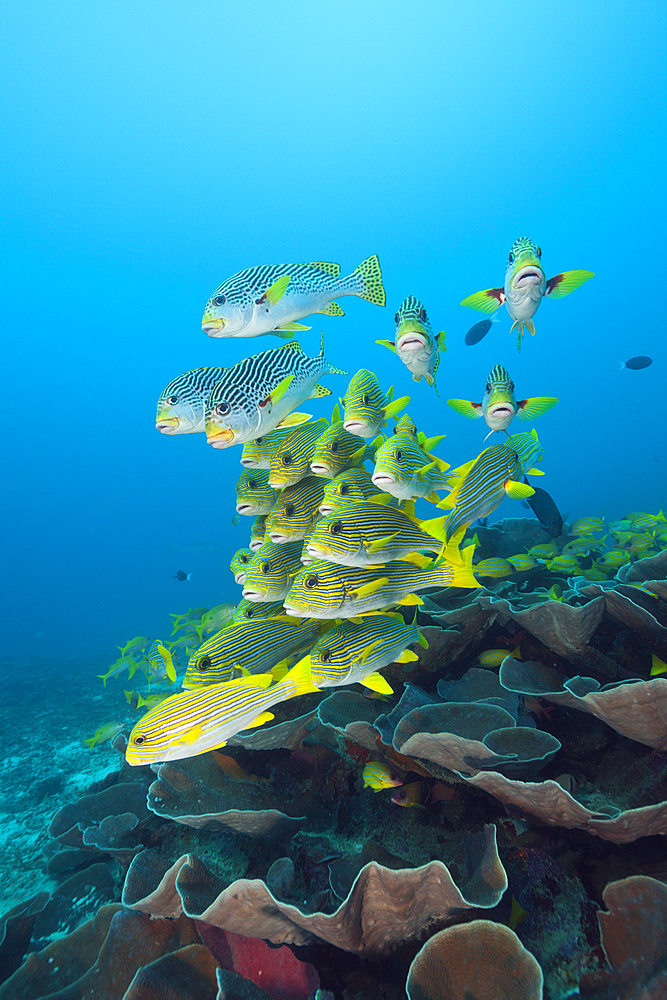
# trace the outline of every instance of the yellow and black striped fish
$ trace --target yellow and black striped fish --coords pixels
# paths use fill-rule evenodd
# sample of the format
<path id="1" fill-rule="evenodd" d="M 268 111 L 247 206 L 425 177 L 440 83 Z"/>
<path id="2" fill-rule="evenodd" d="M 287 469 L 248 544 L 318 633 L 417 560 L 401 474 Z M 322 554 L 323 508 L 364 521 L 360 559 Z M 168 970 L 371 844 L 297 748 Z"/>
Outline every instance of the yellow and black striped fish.
<path id="1" fill-rule="evenodd" d="M 130 733 L 126 755 L 129 764 L 138 766 L 163 761 L 170 761 L 198 755 L 225 744 L 230 737 L 243 730 L 261 725 L 273 718 L 270 708 L 279 703 L 300 695 L 318 691 L 312 681 L 309 664 L 300 662 L 276 684 L 271 674 L 259 674 L 172 696 L 144 715 Z"/>
<path id="2" fill-rule="evenodd" d="M 266 537 L 276 544 L 284 544 L 304 538 L 314 520 L 319 516 L 318 508 L 324 493 L 325 481 L 317 477 L 309 477 L 285 489 L 273 509 L 267 517 L 266 528 Z"/>
<path id="3" fill-rule="evenodd" d="M 235 552 L 230 562 L 230 570 L 234 576 L 236 583 L 242 585 L 245 580 L 245 574 L 247 566 L 252 560 L 254 554 L 250 548 L 242 548 Z"/>
<path id="4" fill-rule="evenodd" d="M 327 419 L 319 419 L 293 428 L 277 448 L 270 460 L 268 481 L 274 489 L 283 489 L 311 475 L 310 468 L 310 463 L 316 443 L 321 433 L 328 427 L 329 423 Z"/>
<path id="5" fill-rule="evenodd" d="M 379 447 L 375 455 L 375 468 L 372 479 L 377 488 L 387 492 L 401 500 L 424 498 L 437 503 L 440 498 L 435 491 L 446 487 L 448 482 L 445 472 L 450 466 L 429 452 L 444 438 L 445 434 L 429 438 L 418 432 L 411 418 L 405 413 L 396 426 L 396 433 Z"/>
<path id="6" fill-rule="evenodd" d="M 300 655 L 311 647 L 321 630 L 321 622 L 307 619 L 292 620 L 286 615 L 267 618 L 253 618 L 229 625 L 202 644 L 191 656 L 182 685 L 185 689 L 223 682 L 231 679 L 240 672 L 261 673 L 269 670 L 289 655 Z"/>
<path id="7" fill-rule="evenodd" d="M 280 445 L 293 429 L 291 426 L 280 427 L 244 444 L 242 450 L 240 464 L 246 468 L 269 469 L 272 456 Z"/>
<path id="8" fill-rule="evenodd" d="M 422 562 L 430 563 L 424 557 L 414 556 L 420 565 L 409 562 L 390 562 L 383 566 L 361 567 L 349 567 L 318 560 L 308 565 L 296 576 L 284 604 L 289 614 L 324 619 L 352 617 L 396 604 L 411 605 L 422 603 L 414 591 L 430 588 L 454 586 L 468 588 L 479 588 L 471 567 L 474 544 L 461 551 L 459 565 L 451 565 L 442 560 L 432 563 L 422 569 Z"/>
<path id="9" fill-rule="evenodd" d="M 275 602 L 284 600 L 289 590 L 291 580 L 302 567 L 301 558 L 303 543 L 299 540 L 293 543 L 279 544 L 267 541 L 257 550 L 252 561 L 247 567 L 243 593 L 243 597 L 250 602 Z"/>
<path id="10" fill-rule="evenodd" d="M 337 412 L 337 407 L 331 424 L 320 436 L 316 442 L 311 460 L 310 467 L 312 474 L 326 478 L 331 480 L 347 469 L 360 466 L 366 458 L 372 458 L 376 449 L 385 439 L 381 436 L 367 445 L 358 437 L 346 431 L 340 419 L 336 420 Z"/>
<path id="11" fill-rule="evenodd" d="M 361 369 L 353 377 L 348 385 L 344 396 L 340 401 L 343 408 L 343 428 L 350 433 L 361 438 L 372 438 L 379 434 L 389 419 L 397 414 L 409 404 L 410 397 L 405 396 L 392 401 L 393 387 L 385 394 L 380 387 L 377 377 L 372 371 Z"/>
<path id="12" fill-rule="evenodd" d="M 325 490 L 318 511 L 323 515 L 330 514 L 341 501 L 354 500 L 362 500 L 379 495 L 379 489 L 373 482 L 370 474 L 362 468 L 348 469 L 326 483 Z M 400 502 L 394 499 L 395 505 Z"/>
<path id="13" fill-rule="evenodd" d="M 277 499 L 278 494 L 269 484 L 269 472 L 265 470 L 253 469 L 246 469 L 239 478 L 235 486 L 236 498 L 236 513 L 246 516 L 254 516 L 266 514 L 271 510 Z"/>
<path id="14" fill-rule="evenodd" d="M 173 435 L 204 432 L 206 404 L 212 388 L 223 378 L 226 369 L 219 367 L 207 367 L 192 370 L 179 375 L 167 385 L 160 395 L 157 406 L 156 427 L 162 434 Z"/>
<path id="15" fill-rule="evenodd" d="M 502 443 L 486 449 L 477 458 L 455 470 L 449 478 L 452 489 L 448 496 L 437 505 L 442 508 L 452 510 L 445 523 L 445 535 L 448 542 L 463 526 L 467 526 L 477 519 L 488 515 L 499 505 L 506 495 L 520 499 L 533 495 L 533 487 L 519 481 L 526 471 L 537 472 L 528 467 L 541 458 L 542 450 L 536 431 L 508 436 Z"/>

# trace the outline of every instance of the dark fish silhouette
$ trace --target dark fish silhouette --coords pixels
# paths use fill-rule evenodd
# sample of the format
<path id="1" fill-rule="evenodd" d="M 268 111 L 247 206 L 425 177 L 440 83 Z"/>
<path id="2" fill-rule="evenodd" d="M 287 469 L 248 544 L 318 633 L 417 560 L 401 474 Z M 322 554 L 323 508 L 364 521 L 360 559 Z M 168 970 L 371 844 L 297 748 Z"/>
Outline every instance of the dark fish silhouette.
<path id="1" fill-rule="evenodd" d="M 637 356 L 630 359 L 626 362 L 620 364 L 621 369 L 626 368 L 634 370 L 638 370 L 643 369 L 649 366 L 653 363 L 653 359 L 647 356 Z"/>
<path id="2" fill-rule="evenodd" d="M 552 537 L 558 537 L 562 534 L 563 526 L 563 519 L 552 497 L 544 490 L 538 487 L 533 487 L 535 492 L 527 501 L 536 517 Z M 528 480 L 524 476 L 524 482 L 528 484 Z"/>
<path id="3" fill-rule="evenodd" d="M 479 322 L 469 329 L 465 336 L 465 343 L 468 345 L 473 345 L 481 341 L 486 335 L 494 322 L 500 322 L 495 316 Z"/>
<path id="4" fill-rule="evenodd" d="M 186 573 L 182 570 L 178 570 L 174 577 L 176 579 L 180 581 L 190 581 L 192 573 Z"/>

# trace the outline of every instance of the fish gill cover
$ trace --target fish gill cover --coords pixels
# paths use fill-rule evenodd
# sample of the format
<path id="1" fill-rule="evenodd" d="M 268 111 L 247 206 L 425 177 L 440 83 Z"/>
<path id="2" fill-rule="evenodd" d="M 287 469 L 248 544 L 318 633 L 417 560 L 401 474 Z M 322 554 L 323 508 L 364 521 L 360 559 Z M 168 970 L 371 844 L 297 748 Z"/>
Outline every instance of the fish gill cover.
<path id="1" fill-rule="evenodd" d="M 665 753 L 667 749 L 667 486 L 661 409 L 665 322 L 653 290 L 664 265 L 662 186 L 664 87 L 659 11 L 562 4 L 557 17 L 524 2 L 502 9 L 352 5 L 306 12 L 292 2 L 276 20 L 225 2 L 162 11 L 122 1 L 111 9 L 26 4 L 6 11 L 5 160 L 8 481 L 4 647 L 3 869 L 0 998 L 87 990 L 92 975 L 108 997 L 131 998 L 181 979 L 191 994 L 213 996 L 239 974 L 274 995 L 322 998 L 433 995 L 425 966 L 476 996 L 480 980 L 528 996 L 608 995 L 664 976 Z M 298 469 L 270 483 L 290 434 Z M 462 939 L 436 933 L 475 907 Z M 267 957 L 253 942 L 284 946 Z"/>

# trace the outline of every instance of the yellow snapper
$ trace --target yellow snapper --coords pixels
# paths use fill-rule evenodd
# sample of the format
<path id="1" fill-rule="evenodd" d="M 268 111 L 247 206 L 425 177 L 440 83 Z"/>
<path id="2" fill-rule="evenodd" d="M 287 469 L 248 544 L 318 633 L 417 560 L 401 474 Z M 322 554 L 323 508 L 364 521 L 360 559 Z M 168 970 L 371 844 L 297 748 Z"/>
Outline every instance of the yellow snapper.
<path id="1" fill-rule="evenodd" d="M 570 524 L 568 535 L 587 536 L 594 532 L 598 532 L 604 530 L 604 519 L 596 516 L 590 516 L 577 519 Z"/>
<path id="2" fill-rule="evenodd" d="M 428 796 L 428 787 L 424 781 L 416 781 L 401 787 L 391 796 L 391 802 L 397 805 L 408 808 L 415 808 L 426 809 L 424 803 Z"/>
<path id="3" fill-rule="evenodd" d="M 537 559 L 545 559 L 550 558 L 558 554 L 559 550 L 557 545 L 554 543 L 542 543 L 528 549 L 528 554 Z"/>
<path id="4" fill-rule="evenodd" d="M 449 406 L 461 415 L 474 419 L 483 417 L 491 432 L 506 430 L 514 417 L 524 421 L 533 421 L 553 407 L 559 401 L 553 397 L 534 397 L 517 401 L 514 392 L 514 384 L 505 368 L 501 365 L 495 365 L 488 376 L 484 395 L 481 403 L 460 399 L 451 399 L 447 401 Z"/>
<path id="5" fill-rule="evenodd" d="M 257 516 L 253 521 L 251 527 L 251 535 L 248 548 L 253 552 L 257 551 L 265 541 L 267 514 Z"/>
<path id="6" fill-rule="evenodd" d="M 516 240 L 510 251 L 506 272 L 504 288 L 489 288 L 469 296 L 460 304 L 488 314 L 495 312 L 499 305 L 505 304 L 513 323 L 512 330 L 517 330 L 519 351 L 524 325 L 533 336 L 535 331 L 532 319 L 544 296 L 557 300 L 567 295 L 593 276 L 593 272 L 579 270 L 563 272 L 547 280 L 541 264 L 542 251 L 532 240 L 523 237 Z"/>
<path id="7" fill-rule="evenodd" d="M 292 429 L 275 451 L 270 460 L 268 481 L 274 489 L 283 489 L 311 475 L 310 464 L 316 443 L 322 433 L 329 426 L 329 422 L 324 418 L 306 423 Z"/>
<path id="8" fill-rule="evenodd" d="M 512 652 L 506 649 L 491 649 L 482 651 L 477 657 L 477 661 L 484 666 L 498 666 L 509 656 L 515 659 L 521 659 L 520 649 L 518 645 Z"/>
<path id="9" fill-rule="evenodd" d="M 224 745 L 230 737 L 243 730 L 261 725 L 275 717 L 268 709 L 279 703 L 300 695 L 317 691 L 311 680 L 309 667 L 300 662 L 276 684 L 271 673 L 241 678 L 194 691 L 173 695 L 142 717 L 130 734 L 126 755 L 127 763 L 137 766 L 192 757 Z"/>
<path id="10" fill-rule="evenodd" d="M 216 383 L 222 379 L 226 369 L 221 367 L 207 367 L 189 371 L 178 376 L 169 383 L 160 395 L 157 406 L 156 427 L 162 434 L 173 435 L 204 432 L 206 404 L 211 391 Z"/>
<path id="11" fill-rule="evenodd" d="M 242 548 L 235 552 L 230 562 L 230 570 L 234 576 L 236 583 L 242 585 L 245 581 L 245 575 L 247 566 L 252 560 L 254 553 L 248 548 Z"/>
<path id="12" fill-rule="evenodd" d="M 99 728 L 92 737 L 83 741 L 91 750 L 99 743 L 108 741 L 120 732 L 124 727 L 124 723 L 107 723 Z"/>
<path id="13" fill-rule="evenodd" d="M 278 495 L 273 487 L 269 483 L 269 470 L 246 469 L 239 478 L 235 486 L 236 498 L 236 510 L 238 514 L 246 516 L 255 516 L 268 513 L 274 505 Z"/>
<path id="14" fill-rule="evenodd" d="M 315 444 L 310 464 L 311 474 L 325 478 L 332 479 L 347 469 L 360 466 L 365 459 L 373 456 L 378 445 L 384 441 L 382 434 L 369 444 L 365 444 L 359 437 L 345 430 L 341 421 L 334 419 L 338 416 L 337 408 L 328 428 L 321 433 Z"/>
<path id="15" fill-rule="evenodd" d="M 383 307 L 386 300 L 378 257 L 374 255 L 365 260 L 348 276 L 340 278 L 340 265 L 329 262 L 322 262 L 256 266 L 242 270 L 224 281 L 207 301 L 202 321 L 202 330 L 213 338 L 254 337 L 269 333 L 285 336 L 291 331 L 310 329 L 295 321 L 315 313 L 331 316 L 343 316 L 343 310 L 333 300 L 348 295 L 354 295 Z"/>
<path id="16" fill-rule="evenodd" d="M 273 430 L 258 438 L 243 444 L 240 463 L 246 468 L 270 469 L 270 461 L 276 450 L 294 428 L 287 426 Z"/>
<path id="17" fill-rule="evenodd" d="M 475 576 L 486 577 L 497 579 L 513 574 L 515 570 L 514 566 L 507 560 L 499 557 L 484 559 L 472 566 Z"/>
<path id="18" fill-rule="evenodd" d="M 267 518 L 266 527 L 266 538 L 277 544 L 282 544 L 303 539 L 309 530 L 313 522 L 319 515 L 318 508 L 324 493 L 324 482 L 321 478 L 312 476 L 286 488 L 281 493 L 279 499 Z"/>
<path id="19" fill-rule="evenodd" d="M 349 500 L 362 500 L 380 495 L 380 491 L 373 482 L 370 474 L 362 468 L 354 468 L 341 473 L 336 477 L 326 483 L 324 493 L 318 511 L 323 515 L 330 514 L 340 503 Z M 394 499 L 394 503 L 398 505 L 398 501 Z"/>
<path id="20" fill-rule="evenodd" d="M 279 545 L 267 540 L 255 553 L 253 559 L 247 566 L 243 594 L 244 599 L 253 602 L 271 602 L 282 601 L 287 595 L 292 577 L 301 569 L 301 558 L 303 543 L 299 540 L 295 542 Z"/>
<path id="21" fill-rule="evenodd" d="M 525 470 L 534 474 L 539 470 L 526 469 L 532 462 L 541 458 L 542 449 L 535 430 L 529 433 L 510 435 L 500 444 L 488 448 L 475 459 L 456 469 L 447 479 L 452 488 L 448 496 L 437 505 L 442 508 L 452 510 L 444 526 L 447 541 L 456 536 L 463 526 L 467 526 L 477 519 L 488 515 L 500 504 L 506 495 L 521 499 L 533 495 L 535 489 L 518 481 L 523 475 Z"/>
<path id="22" fill-rule="evenodd" d="M 421 522 L 405 511 L 369 500 L 359 502 L 351 501 L 341 502 L 330 515 L 323 517 L 314 524 L 304 541 L 304 552 L 314 559 L 325 560 L 349 566 L 363 566 L 386 563 L 391 560 L 398 560 L 417 551 L 439 552 L 444 542 L 444 517 Z"/>
<path id="23" fill-rule="evenodd" d="M 408 296 L 401 304 L 394 318 L 396 326 L 395 341 L 377 340 L 376 343 L 387 347 L 395 353 L 412 374 L 414 381 L 419 381 L 423 378 L 437 391 L 434 377 L 439 365 L 440 352 L 445 351 L 445 334 L 443 330 L 435 337 L 424 305 L 414 296 Z"/>
<path id="24" fill-rule="evenodd" d="M 470 546 L 461 552 L 461 565 L 451 565 L 441 560 L 425 569 L 405 561 L 389 563 L 383 566 L 363 567 L 348 567 L 325 561 L 317 561 L 304 568 L 294 579 L 284 605 L 290 615 L 329 619 L 354 617 L 363 613 L 385 608 L 392 604 L 411 605 L 422 603 L 414 591 L 435 587 L 479 588 L 471 569 L 474 546 Z"/>
<path id="25" fill-rule="evenodd" d="M 173 683 L 176 681 L 176 671 L 170 651 L 164 645 L 161 641 L 156 640 L 151 646 L 146 654 L 146 658 L 150 664 L 154 673 L 159 674 L 163 669 L 169 680 Z"/>
<path id="26" fill-rule="evenodd" d="M 377 672 L 390 663 L 405 663 L 415 661 L 419 657 L 408 648 L 415 642 L 427 649 L 428 644 L 415 624 L 407 624 L 399 614 L 386 613 L 366 617 L 358 622 L 344 621 L 316 641 L 309 653 L 313 682 L 320 688 L 334 687 L 356 683 L 382 694 L 392 694 L 390 686 Z"/>
<path id="27" fill-rule="evenodd" d="M 363 786 L 370 788 L 375 792 L 392 787 L 399 787 L 404 783 L 393 767 L 380 761 L 373 762 L 368 762 L 364 767 L 362 772 Z"/>
<path id="28" fill-rule="evenodd" d="M 535 568 L 540 564 L 531 555 L 520 553 L 514 556 L 508 556 L 507 561 L 514 567 L 517 572 L 525 572 Z"/>
<path id="29" fill-rule="evenodd" d="M 575 573 L 581 570 L 581 566 L 575 556 L 571 555 L 559 555 L 550 560 L 546 560 L 545 565 L 550 572 L 554 572 Z"/>
<path id="30" fill-rule="evenodd" d="M 393 387 L 385 394 L 381 389 L 377 377 L 369 370 L 361 369 L 351 379 L 344 396 L 340 401 L 343 408 L 343 426 L 346 431 L 358 437 L 369 438 L 377 436 L 390 418 L 394 416 L 410 402 L 410 398 L 405 396 L 392 401 Z"/>
<path id="31" fill-rule="evenodd" d="M 275 602 L 252 602 L 243 597 L 238 603 L 232 616 L 227 624 L 237 624 L 252 619 L 263 617 L 274 617 L 285 614 L 285 610 L 283 606 L 282 600 Z"/>
<path id="32" fill-rule="evenodd" d="M 616 549 L 612 549 L 602 554 L 600 558 L 596 560 L 595 565 L 596 567 L 607 570 L 612 569 L 617 569 L 630 562 L 630 554 L 624 551 Z"/>
<path id="33" fill-rule="evenodd" d="M 417 433 L 414 421 L 405 413 L 396 424 L 396 433 L 382 444 L 375 453 L 375 468 L 371 479 L 379 490 L 386 491 L 399 500 L 425 498 L 437 503 L 440 498 L 435 491 L 449 486 L 445 473 L 450 465 L 429 453 L 446 435 L 428 438 L 422 433 Z"/>
<path id="34" fill-rule="evenodd" d="M 318 356 L 310 359 L 296 341 L 265 351 L 246 359 L 227 369 L 224 376 L 212 389 L 206 407 L 206 432 L 208 444 L 220 449 L 247 442 L 263 436 L 280 425 L 293 427 L 306 422 L 311 415 L 293 413 L 294 408 L 307 399 L 330 395 L 330 390 L 318 384 L 317 380 L 324 374 L 347 374 L 329 363 L 325 357 L 322 337 Z"/>
<path id="35" fill-rule="evenodd" d="M 311 647 L 322 630 L 321 622 L 308 619 L 292 619 L 286 615 L 270 617 L 258 617 L 230 624 L 202 644 L 191 656 L 182 685 L 184 689 L 231 680 L 235 672 L 261 673 L 269 670 L 289 655 L 299 656 Z"/>

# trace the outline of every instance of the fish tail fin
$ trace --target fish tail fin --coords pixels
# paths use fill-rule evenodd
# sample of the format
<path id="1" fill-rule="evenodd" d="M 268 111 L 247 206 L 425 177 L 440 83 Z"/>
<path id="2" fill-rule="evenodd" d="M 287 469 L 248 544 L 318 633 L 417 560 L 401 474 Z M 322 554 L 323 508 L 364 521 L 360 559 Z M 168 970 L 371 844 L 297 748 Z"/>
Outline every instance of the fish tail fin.
<path id="1" fill-rule="evenodd" d="M 318 359 L 324 360 L 326 364 L 326 374 L 349 374 L 348 372 L 337 368 L 327 361 L 324 354 L 324 347 L 323 332 L 321 333 L 320 350 L 318 355 Z"/>
<path id="2" fill-rule="evenodd" d="M 489 317 L 490 322 L 495 323 L 497 323 L 501 321 L 501 319 L 499 315 L 500 309 L 497 309 L 492 316 Z"/>
<path id="3" fill-rule="evenodd" d="M 620 368 L 621 370 L 626 367 L 626 363 L 625 362 L 621 362 L 620 364 Z"/>
<path id="4" fill-rule="evenodd" d="M 106 689 L 106 684 L 107 680 L 110 675 L 106 674 L 107 675 L 97 675 L 98 678 L 103 680 L 103 685 Z"/>
<path id="5" fill-rule="evenodd" d="M 294 685 L 296 689 L 293 696 L 298 696 L 303 694 L 320 692 L 320 689 L 313 683 L 311 661 L 309 654 L 300 660 L 289 670 L 280 683 L 283 685 Z"/>
<path id="6" fill-rule="evenodd" d="M 356 280 L 359 289 L 357 293 L 361 298 L 380 306 L 386 306 L 386 295 L 382 280 L 382 273 L 378 256 L 372 255 L 361 263 L 354 271 L 351 277 Z"/>
<path id="7" fill-rule="evenodd" d="M 481 586 L 473 574 L 472 565 L 472 560 L 475 547 L 473 544 L 459 551 L 459 564 L 453 564 L 454 573 L 453 577 L 449 583 L 450 586 L 472 589 L 479 589 Z"/>

